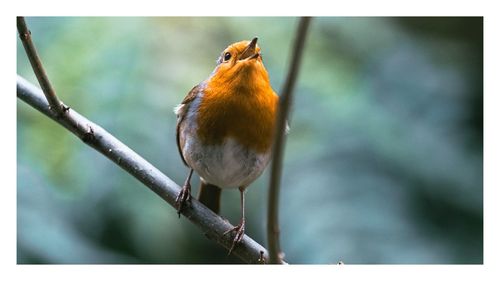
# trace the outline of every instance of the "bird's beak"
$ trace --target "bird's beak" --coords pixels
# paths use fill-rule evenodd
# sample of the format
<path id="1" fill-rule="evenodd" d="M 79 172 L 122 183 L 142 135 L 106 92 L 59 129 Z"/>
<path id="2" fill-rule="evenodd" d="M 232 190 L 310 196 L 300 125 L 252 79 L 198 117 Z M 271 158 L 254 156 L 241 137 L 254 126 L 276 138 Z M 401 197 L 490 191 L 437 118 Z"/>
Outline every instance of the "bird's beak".
<path id="1" fill-rule="evenodd" d="M 242 53 L 239 58 L 239 60 L 254 59 L 259 57 L 259 53 L 256 53 L 256 46 L 258 38 L 256 37 L 254 38 L 253 38 L 246 48 Z"/>

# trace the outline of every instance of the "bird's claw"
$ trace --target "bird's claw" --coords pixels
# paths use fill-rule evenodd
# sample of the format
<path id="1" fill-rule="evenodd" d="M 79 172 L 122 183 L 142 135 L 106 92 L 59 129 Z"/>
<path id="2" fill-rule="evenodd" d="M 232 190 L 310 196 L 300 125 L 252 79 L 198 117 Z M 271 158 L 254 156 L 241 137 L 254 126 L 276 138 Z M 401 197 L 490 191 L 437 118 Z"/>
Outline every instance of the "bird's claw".
<path id="1" fill-rule="evenodd" d="M 180 219 L 180 215 L 186 203 L 190 203 L 191 201 L 191 188 L 189 183 L 188 183 L 183 186 L 176 199 L 177 213 Z"/>
<path id="2" fill-rule="evenodd" d="M 228 254 L 229 255 L 230 255 L 237 244 L 241 242 L 244 236 L 245 232 L 245 223 L 244 218 L 238 225 L 230 229 L 223 233 L 225 235 L 229 233 L 234 231 L 236 232 L 234 238 L 233 237 L 233 242 Z"/>

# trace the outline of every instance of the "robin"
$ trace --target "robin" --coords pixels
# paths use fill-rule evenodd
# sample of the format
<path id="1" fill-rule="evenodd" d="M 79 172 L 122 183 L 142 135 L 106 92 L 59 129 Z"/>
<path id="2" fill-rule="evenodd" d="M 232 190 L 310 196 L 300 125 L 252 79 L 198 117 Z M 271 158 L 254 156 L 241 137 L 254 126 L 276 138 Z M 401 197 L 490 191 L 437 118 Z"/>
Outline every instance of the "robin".
<path id="1" fill-rule="evenodd" d="M 176 136 L 178 149 L 184 164 L 190 168 L 187 178 L 176 200 L 178 215 L 191 198 L 191 189 L 190 180 L 194 170 L 200 176 L 201 186 L 199 191 L 198 200 L 216 213 L 219 213 L 221 189 L 238 188 L 240 192 L 241 208 L 241 219 L 239 224 L 224 233 L 236 232 L 229 254 L 242 239 L 245 231 L 245 192 L 247 187 L 260 176 L 270 161 L 274 130 L 279 98 L 270 85 L 268 73 L 264 66 L 260 49 L 257 43 L 258 38 L 254 38 L 250 41 L 242 41 L 230 45 L 221 53 L 214 70 L 206 80 L 195 86 L 175 109 L 177 120 Z"/>

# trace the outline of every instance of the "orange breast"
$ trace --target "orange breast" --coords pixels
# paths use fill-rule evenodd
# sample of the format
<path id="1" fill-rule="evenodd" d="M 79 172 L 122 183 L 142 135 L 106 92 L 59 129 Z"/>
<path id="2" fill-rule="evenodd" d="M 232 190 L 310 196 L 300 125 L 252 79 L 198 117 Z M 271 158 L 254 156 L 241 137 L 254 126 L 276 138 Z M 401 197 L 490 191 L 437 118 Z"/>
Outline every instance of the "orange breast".
<path id="1" fill-rule="evenodd" d="M 260 153 L 267 152 L 270 148 L 272 144 L 274 126 L 278 103 L 278 97 L 274 92 L 269 84 L 268 79 L 262 79 L 258 76 L 255 77 L 246 75 L 236 79 L 226 80 L 221 84 L 222 79 L 215 76 L 207 82 L 205 90 L 198 109 L 197 121 L 198 127 L 198 137 L 204 144 L 211 145 L 221 144 L 226 138 L 231 137 L 243 145 Z"/>

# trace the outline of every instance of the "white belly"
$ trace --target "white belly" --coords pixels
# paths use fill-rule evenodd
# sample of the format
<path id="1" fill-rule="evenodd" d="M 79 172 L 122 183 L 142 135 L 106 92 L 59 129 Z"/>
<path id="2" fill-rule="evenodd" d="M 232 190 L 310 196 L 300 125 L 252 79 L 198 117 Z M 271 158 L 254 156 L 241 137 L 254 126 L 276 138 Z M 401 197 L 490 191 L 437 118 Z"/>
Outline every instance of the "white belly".
<path id="1" fill-rule="evenodd" d="M 246 187 L 258 177 L 263 171 L 269 162 L 270 158 L 270 152 L 264 153 L 257 153 L 243 147 L 231 138 L 226 139 L 225 142 L 219 145 L 203 145 L 195 138 L 187 138 L 184 146 L 182 149 L 184 157 L 189 166 L 195 170 L 205 182 L 224 188 L 229 188 Z"/>

